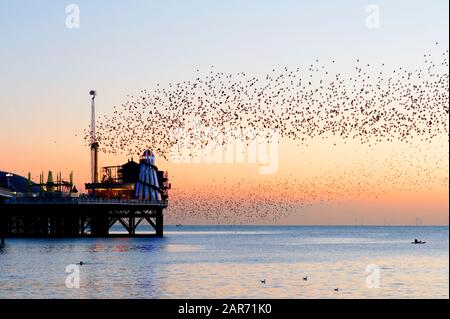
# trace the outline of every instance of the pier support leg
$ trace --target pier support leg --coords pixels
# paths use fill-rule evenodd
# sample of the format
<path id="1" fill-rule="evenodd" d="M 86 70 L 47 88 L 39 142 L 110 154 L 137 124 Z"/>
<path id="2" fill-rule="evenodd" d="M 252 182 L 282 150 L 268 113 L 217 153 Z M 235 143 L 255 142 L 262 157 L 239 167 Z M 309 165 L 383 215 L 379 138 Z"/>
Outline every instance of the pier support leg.
<path id="1" fill-rule="evenodd" d="M 24 232 L 25 236 L 29 236 L 30 234 L 30 220 L 29 216 L 24 216 Z"/>
<path id="2" fill-rule="evenodd" d="M 107 211 L 103 211 L 105 212 L 98 212 L 91 220 L 91 235 L 95 237 L 108 237 L 109 235 L 109 220 Z"/>
<path id="3" fill-rule="evenodd" d="M 134 237 L 136 228 L 135 223 L 135 212 L 133 211 L 130 212 L 129 223 L 129 235 Z"/>
<path id="4" fill-rule="evenodd" d="M 6 232 L 7 227 L 6 222 L 6 218 L 2 217 L 0 217 L 0 246 L 4 246 L 5 242 Z"/>
<path id="5" fill-rule="evenodd" d="M 6 233 L 7 227 L 7 218 L 3 216 L 0 216 L 0 246 L 4 246 L 5 242 Z"/>
<path id="6" fill-rule="evenodd" d="M 157 210 L 156 213 L 156 236 L 159 237 L 163 237 L 163 217 L 162 210 Z"/>

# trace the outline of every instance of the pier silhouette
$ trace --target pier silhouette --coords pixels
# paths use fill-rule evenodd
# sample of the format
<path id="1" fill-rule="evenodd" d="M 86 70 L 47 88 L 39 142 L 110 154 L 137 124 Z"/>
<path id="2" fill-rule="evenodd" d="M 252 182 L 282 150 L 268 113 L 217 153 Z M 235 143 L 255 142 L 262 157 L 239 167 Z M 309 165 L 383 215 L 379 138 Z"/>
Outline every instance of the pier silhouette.
<path id="1" fill-rule="evenodd" d="M 80 194 L 73 181 L 73 173 L 71 173 L 68 181 L 64 180 L 61 173 L 57 173 L 55 179 L 52 171 L 48 172 L 47 182 L 44 181 L 44 172 L 41 173 L 39 183 L 32 182 L 30 172 L 27 178 L 10 173 L 0 172 L 0 177 L 4 175 L 4 181 L 0 183 L 0 219 L 0 236 L 2 245 L 5 237 L 100 237 L 123 236 L 129 237 L 144 236 L 163 237 L 163 211 L 168 205 L 168 191 L 170 187 L 168 180 L 168 173 L 159 170 L 155 163 L 155 156 L 151 149 L 145 149 L 138 164 L 131 159 L 123 165 L 103 167 L 99 176 L 98 165 L 98 141 L 95 131 L 95 103 L 96 91 L 91 90 L 91 138 L 90 142 L 91 156 L 91 181 L 85 184 L 86 193 Z M 146 222 L 154 229 L 154 233 L 136 233 L 137 227 Z M 113 234 L 109 231 L 115 223 L 121 224 L 126 230 L 126 234 Z"/>

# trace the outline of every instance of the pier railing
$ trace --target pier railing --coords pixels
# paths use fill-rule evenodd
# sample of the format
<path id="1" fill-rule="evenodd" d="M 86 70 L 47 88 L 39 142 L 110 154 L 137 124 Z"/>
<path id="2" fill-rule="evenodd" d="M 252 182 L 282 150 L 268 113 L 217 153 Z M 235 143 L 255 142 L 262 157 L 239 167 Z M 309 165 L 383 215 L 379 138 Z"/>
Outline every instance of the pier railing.
<path id="1" fill-rule="evenodd" d="M 6 204 L 80 204 L 117 205 L 143 205 L 164 206 L 168 206 L 168 201 L 158 200 L 150 200 L 128 199 L 110 199 L 100 198 L 78 197 L 60 197 L 54 198 L 48 197 L 13 197 L 5 201 Z"/>

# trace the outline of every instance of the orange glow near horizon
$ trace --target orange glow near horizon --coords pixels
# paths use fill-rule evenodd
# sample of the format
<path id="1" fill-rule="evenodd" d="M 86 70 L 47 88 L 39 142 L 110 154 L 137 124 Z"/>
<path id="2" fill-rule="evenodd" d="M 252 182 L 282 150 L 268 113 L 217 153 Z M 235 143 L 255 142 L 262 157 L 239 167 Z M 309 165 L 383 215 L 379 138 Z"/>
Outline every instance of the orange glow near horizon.
<path id="1" fill-rule="evenodd" d="M 170 192 L 170 205 L 167 215 L 168 223 L 248 223 L 263 224 L 270 223 L 293 224 L 352 224 L 356 223 L 379 224 L 387 223 L 414 224 L 419 220 L 422 224 L 448 224 L 448 163 L 445 158 L 446 150 L 430 145 L 382 144 L 370 147 L 347 143 L 319 139 L 310 141 L 307 145 L 296 145 L 290 141 L 282 140 L 279 146 L 279 169 L 274 175 L 259 175 L 257 164 L 177 164 L 156 158 L 159 169 L 168 170 L 173 188 Z M 89 181 L 89 148 L 78 141 L 78 148 L 52 143 L 31 144 L 24 157 L 23 149 L 15 145 L 8 145 L 2 153 L 0 167 L 6 171 L 11 171 L 24 176 L 30 171 L 34 180 L 38 180 L 38 176 L 41 171 L 51 170 L 55 173 L 61 171 L 66 179 L 72 170 L 75 174 L 75 182 L 79 190 L 84 190 L 84 182 Z M 111 155 L 100 153 L 100 166 L 118 165 L 126 162 L 131 157 Z M 446 163 L 445 168 L 437 171 L 436 160 Z M 204 218 L 209 210 L 217 210 L 213 218 Z M 139 153 L 132 157 L 138 162 Z M 267 211 L 254 213 L 262 208 Z M 227 205 L 233 209 L 227 212 Z M 407 159 L 416 165 L 408 163 Z M 421 152 L 425 147 L 426 153 Z"/>

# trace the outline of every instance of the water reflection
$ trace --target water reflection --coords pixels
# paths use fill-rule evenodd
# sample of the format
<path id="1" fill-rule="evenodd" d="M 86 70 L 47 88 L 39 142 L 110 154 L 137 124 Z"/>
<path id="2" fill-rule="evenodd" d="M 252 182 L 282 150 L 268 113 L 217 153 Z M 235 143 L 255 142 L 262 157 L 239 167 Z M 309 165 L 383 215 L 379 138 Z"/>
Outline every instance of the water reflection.
<path id="1" fill-rule="evenodd" d="M 9 239 L 6 246 L 0 249 L 0 298 L 433 298 L 449 298 L 448 227 L 400 228 L 366 228 L 350 227 L 346 228 L 268 227 L 219 227 L 183 227 L 183 232 L 170 227 L 164 239 L 142 238 L 29 240 L 19 239 Z M 67 289 L 65 283 L 67 274 L 65 270 L 68 264 L 76 264 L 83 261 L 80 271 L 80 289 Z M 367 264 L 376 264 L 380 270 L 380 288 L 369 289 L 366 284 L 366 268 Z M 408 243 L 417 236 L 427 239 L 428 244 L 419 247 Z M 266 279 L 266 284 L 261 284 L 261 279 Z M 309 276 L 305 282 L 302 276 Z M 339 293 L 333 290 L 339 286 Z"/>

